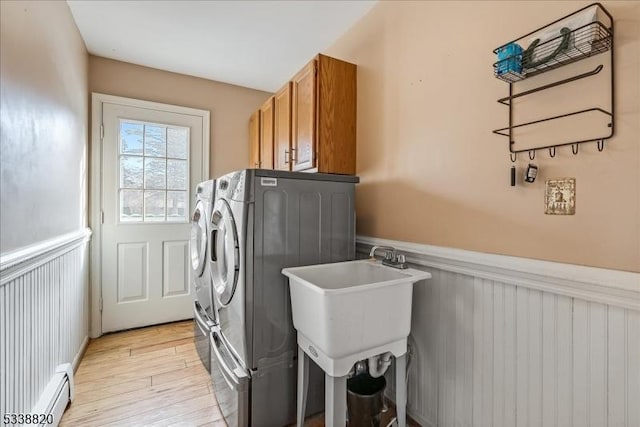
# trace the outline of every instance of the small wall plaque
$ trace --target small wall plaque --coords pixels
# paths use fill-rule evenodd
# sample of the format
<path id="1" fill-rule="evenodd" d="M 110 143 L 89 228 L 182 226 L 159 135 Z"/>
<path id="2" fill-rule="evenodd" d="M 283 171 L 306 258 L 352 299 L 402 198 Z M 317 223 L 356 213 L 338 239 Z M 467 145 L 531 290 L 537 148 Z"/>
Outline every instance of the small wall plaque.
<path id="1" fill-rule="evenodd" d="M 562 179 L 546 180 L 545 203 L 545 214 L 552 215 L 575 215 L 575 190 L 576 182 L 575 178 L 560 178 Z"/>

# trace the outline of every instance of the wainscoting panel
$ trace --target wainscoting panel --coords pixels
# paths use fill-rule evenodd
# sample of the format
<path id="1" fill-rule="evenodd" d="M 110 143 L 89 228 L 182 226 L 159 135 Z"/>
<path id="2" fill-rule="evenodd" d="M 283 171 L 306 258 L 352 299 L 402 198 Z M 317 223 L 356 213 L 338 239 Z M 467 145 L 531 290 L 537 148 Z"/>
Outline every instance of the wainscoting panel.
<path id="1" fill-rule="evenodd" d="M 88 270 L 87 243 L 91 232 L 83 231 L 35 248 L 15 256 L 2 258 L 0 289 L 0 368 L 0 413 L 29 413 L 54 374 L 57 366 L 63 363 L 78 363 L 80 353 L 88 338 Z"/>
<path id="2" fill-rule="evenodd" d="M 566 266 L 565 272 L 558 266 L 553 266 L 558 278 L 557 288 L 550 274 L 542 278 L 520 271 L 513 273 L 511 278 L 503 256 L 485 256 L 482 268 L 449 250 L 436 256 L 433 246 L 421 252 L 417 246 L 381 239 L 359 238 L 358 253 L 367 253 L 372 244 L 390 245 L 402 250 L 413 267 L 430 271 L 433 277 L 414 286 L 412 333 L 410 339 L 408 413 L 424 426 L 525 427 L 640 427 L 640 311 L 634 308 L 640 304 L 640 274 L 611 271 L 611 290 L 605 282 L 590 294 L 596 301 L 571 296 L 581 292 L 578 277 L 608 277 L 603 271 L 593 272 L 586 267 Z M 500 270 L 489 268 L 491 257 L 495 257 Z M 503 280 L 487 278 L 499 275 Z M 392 383 L 388 395 L 393 398 Z"/>

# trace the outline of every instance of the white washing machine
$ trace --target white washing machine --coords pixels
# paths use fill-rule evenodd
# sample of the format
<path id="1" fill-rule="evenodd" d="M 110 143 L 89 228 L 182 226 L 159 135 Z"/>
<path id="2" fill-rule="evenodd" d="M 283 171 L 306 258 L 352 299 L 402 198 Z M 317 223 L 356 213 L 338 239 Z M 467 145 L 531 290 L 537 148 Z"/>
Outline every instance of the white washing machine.
<path id="1" fill-rule="evenodd" d="M 211 353 L 211 347 L 209 343 L 209 337 L 213 327 L 217 324 L 216 312 L 212 294 L 212 283 L 211 272 L 208 258 L 210 253 L 210 219 L 213 205 L 215 190 L 215 180 L 210 180 L 198 184 L 196 191 L 196 203 L 192 218 L 190 242 L 191 279 L 194 292 L 194 319 L 195 345 L 204 366 L 210 371 Z"/>

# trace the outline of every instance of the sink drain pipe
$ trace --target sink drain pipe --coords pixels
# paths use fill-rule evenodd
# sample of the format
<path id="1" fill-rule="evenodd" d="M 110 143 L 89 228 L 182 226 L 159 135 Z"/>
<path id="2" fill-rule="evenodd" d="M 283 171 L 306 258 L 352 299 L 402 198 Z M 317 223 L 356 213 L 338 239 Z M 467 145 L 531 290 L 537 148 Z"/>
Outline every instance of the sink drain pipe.
<path id="1" fill-rule="evenodd" d="M 391 363 L 392 353 L 388 352 L 372 357 L 368 358 L 368 363 L 369 373 L 372 377 L 377 378 L 384 375 Z"/>

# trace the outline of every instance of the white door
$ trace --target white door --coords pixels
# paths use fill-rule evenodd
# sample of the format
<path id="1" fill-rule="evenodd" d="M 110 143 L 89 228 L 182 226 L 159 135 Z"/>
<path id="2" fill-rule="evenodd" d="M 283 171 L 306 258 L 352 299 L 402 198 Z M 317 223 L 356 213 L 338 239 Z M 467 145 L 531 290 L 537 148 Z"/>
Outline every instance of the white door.
<path id="1" fill-rule="evenodd" d="M 192 318 L 192 298 L 190 294 L 189 240 L 190 234 L 190 214 L 193 209 L 196 185 L 207 178 L 203 158 L 203 117 L 199 116 L 103 102 L 102 181 L 102 209 L 104 217 L 102 228 L 102 332 L 106 332 Z"/>

